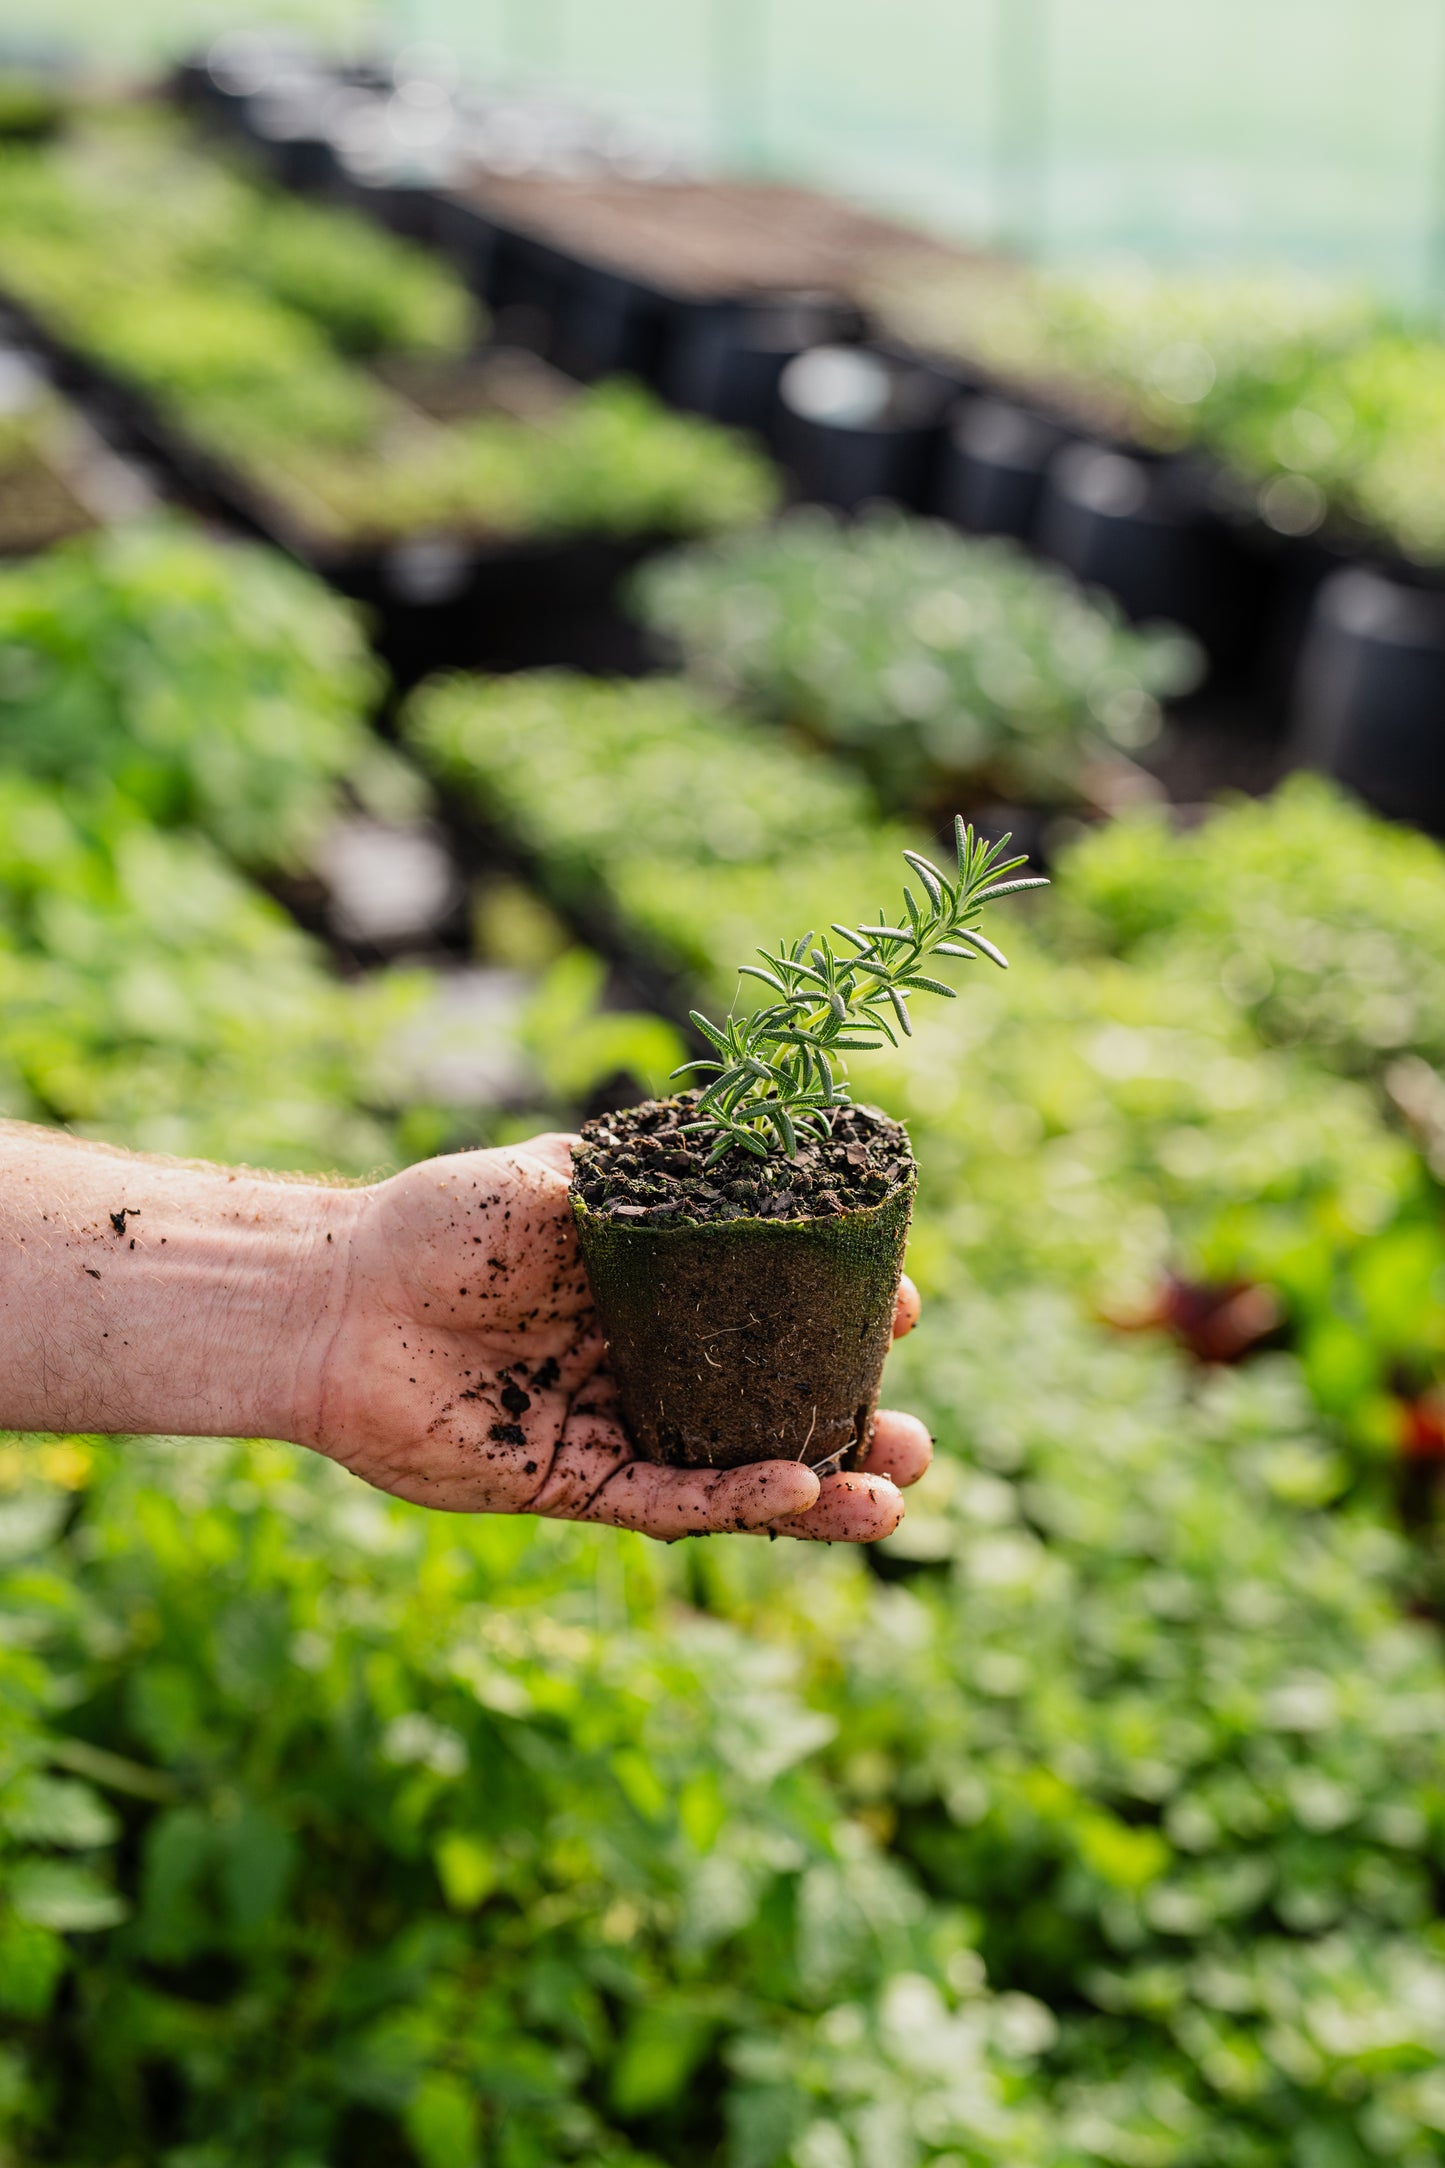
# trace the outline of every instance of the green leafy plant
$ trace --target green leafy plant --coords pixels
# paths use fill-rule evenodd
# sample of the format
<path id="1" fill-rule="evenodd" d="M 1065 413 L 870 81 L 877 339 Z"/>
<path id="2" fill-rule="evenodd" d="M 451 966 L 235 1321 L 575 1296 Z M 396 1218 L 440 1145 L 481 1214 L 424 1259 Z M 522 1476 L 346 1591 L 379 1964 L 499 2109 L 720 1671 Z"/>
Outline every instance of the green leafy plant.
<path id="1" fill-rule="evenodd" d="M 687 670 L 705 689 L 825 742 L 861 767 L 884 808 L 937 816 L 957 801 L 958 787 L 995 790 L 1028 801 L 1071 801 L 1087 783 L 1089 768 L 1111 753 L 1135 753 L 1159 734 L 1163 699 L 1188 690 L 1198 673 L 1198 654 L 1187 635 L 1164 628 L 1132 630 L 1105 598 L 1084 595 L 1069 579 L 1032 561 L 1011 542 L 966 538 L 942 523 L 882 508 L 850 523 L 817 508 L 799 508 L 769 527 L 671 554 L 642 567 L 633 584 L 634 605 L 648 627 L 678 649 Z"/>
<path id="2" fill-rule="evenodd" d="M 1182 835 L 1152 812 L 1138 811 L 1083 838 L 1068 850 L 1054 933 L 1062 953 L 1107 954 L 1212 980 L 1267 1041 L 1297 1046 L 1327 1067 L 1386 1081 L 1398 1063 L 1413 1058 L 1445 1070 L 1445 857 L 1438 843 L 1409 829 L 1382 822 L 1321 777 L 1296 774 L 1268 799 L 1242 804 Z"/>
<path id="3" fill-rule="evenodd" d="M 114 791 L 65 792 L 51 784 L 0 771 L 0 1113 L 58 1123 L 140 1149 L 272 1165 L 362 1171 L 388 1158 L 389 1126 L 376 1115 L 370 1081 L 378 1046 L 412 1008 L 417 981 L 404 973 L 351 988 L 332 979 L 323 955 L 272 900 L 245 881 L 203 836 L 161 831 Z"/>
<path id="4" fill-rule="evenodd" d="M 1009 836 L 989 845 L 958 817 L 955 823 L 957 875 L 952 879 L 916 850 L 903 853 L 925 895 L 922 903 L 905 887 L 903 917 L 894 926 L 881 909 L 878 923 L 851 928 L 835 922 L 830 930 L 852 950 L 838 949 L 825 933 L 816 947 L 812 931 L 772 952 L 759 950 L 764 963 L 739 967 L 782 998 L 719 1027 L 695 1010 L 691 1020 L 722 1058 L 685 1063 L 674 1075 L 695 1071 L 713 1076 L 698 1098 L 691 1131 L 715 1136 L 710 1166 L 737 1148 L 764 1160 L 775 1146 L 794 1157 L 800 1132 L 826 1138 L 836 1109 L 849 1103 L 849 1088 L 839 1073 L 838 1057 L 898 1043 L 894 1028 L 911 1037 L 908 1001 L 918 991 L 955 999 L 956 989 L 920 969 L 931 955 L 972 961 L 983 955 L 1005 969 L 1007 958 L 975 927 L 985 905 L 1006 895 L 1047 885 L 1041 877 L 1009 879 L 1027 859 L 1006 857 Z"/>
<path id="5" fill-rule="evenodd" d="M 58 332 L 148 395 L 192 440 L 239 474 L 276 528 L 326 547 L 374 546 L 419 530 L 485 537 L 590 533 L 687 536 L 723 531 L 762 518 L 776 503 L 777 477 L 761 452 L 731 431 L 668 411 L 642 387 L 621 381 L 590 387 L 538 418 L 494 410 L 443 423 L 410 403 L 385 374 L 399 359 L 460 357 L 475 333 L 471 303 L 459 282 L 422 251 L 332 210 L 289 202 L 197 151 L 171 127 L 110 113 L 55 151 L 0 155 L 0 277 Z"/>
<path id="6" fill-rule="evenodd" d="M 1130 263 L 1084 274 L 979 263 L 940 275 L 935 263 L 901 257 L 872 273 L 870 298 L 892 330 L 933 351 L 967 358 L 1088 422 L 1134 434 L 1162 449 L 1215 438 L 1217 433 L 1371 339 L 1381 321 L 1380 307 L 1365 293 L 1287 274 L 1168 274 Z"/>
<path id="7" fill-rule="evenodd" d="M 343 801 L 343 783 L 365 800 L 418 781 L 374 737 L 367 716 L 382 687 L 354 611 L 301 569 L 252 545 L 226 545 L 167 521 L 119 531 L 0 570 L 0 736 L 7 765 L 59 783 L 113 788 L 159 826 L 199 828 L 242 864 L 270 870 L 302 868 Z"/>
<path id="8" fill-rule="evenodd" d="M 68 118 L 69 103 L 58 80 L 19 69 L 0 68 L 0 142 L 10 143 L 42 140 L 56 133 Z"/>
<path id="9" fill-rule="evenodd" d="M 1283 275 L 1181 276 L 1128 267 L 1086 276 L 973 267 L 943 278 L 906 260 L 879 273 L 874 301 L 894 332 L 933 350 L 981 362 L 1003 382 L 1087 425 L 1129 435 L 1157 449 L 1201 445 L 1234 470 L 1267 523 L 1286 533 L 1310 533 L 1327 518 L 1368 529 L 1423 562 L 1445 558 L 1440 445 L 1445 434 L 1445 342 L 1432 319 L 1408 318 L 1358 292 Z"/>
<path id="10" fill-rule="evenodd" d="M 693 418 L 669 413 L 644 386 L 612 379 L 576 392 L 547 416 L 526 420 L 500 413 L 479 415 L 444 426 L 416 424 L 363 438 L 360 456 L 345 451 L 330 435 L 287 443 L 285 463 L 266 468 L 265 486 L 307 522 L 351 541 L 380 541 L 424 526 L 479 535 L 587 533 L 684 536 L 748 526 L 764 517 L 776 503 L 777 479 L 768 462 L 739 436 Z M 240 423 L 229 439 L 241 459 L 255 458 L 255 411 L 240 402 L 227 409 Z M 221 408 L 209 400 L 195 411 L 202 429 L 220 425 Z"/>
<path id="11" fill-rule="evenodd" d="M 458 276 L 435 255 L 412 246 L 363 219 L 327 206 L 248 188 L 244 215 L 216 244 L 217 261 L 228 273 L 255 286 L 276 302 L 311 319 L 342 353 L 364 357 L 386 354 L 457 354 L 472 344 L 479 327 L 477 306 Z"/>
<path id="12" fill-rule="evenodd" d="M 893 885 L 899 848 L 927 846 L 926 833 L 878 821 L 862 780 L 770 727 L 720 709 L 688 683 L 659 677 L 615 685 L 562 671 L 538 671 L 491 679 L 455 677 L 426 685 L 407 703 L 402 723 L 405 744 L 470 813 L 505 830 L 529 860 L 548 897 L 565 912 L 591 914 L 605 895 L 622 940 L 726 1007 L 735 987 L 734 959 L 770 937 L 777 926 L 827 923 L 839 864 L 848 863 L 866 893 Z M 808 806 L 806 829 L 800 834 L 795 807 Z"/>

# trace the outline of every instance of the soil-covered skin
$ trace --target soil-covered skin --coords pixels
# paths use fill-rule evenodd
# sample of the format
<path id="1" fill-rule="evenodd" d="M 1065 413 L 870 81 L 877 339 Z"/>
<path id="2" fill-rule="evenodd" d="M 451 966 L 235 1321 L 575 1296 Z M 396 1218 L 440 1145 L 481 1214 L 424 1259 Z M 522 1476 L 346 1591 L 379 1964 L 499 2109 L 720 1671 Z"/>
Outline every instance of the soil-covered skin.
<path id="1" fill-rule="evenodd" d="M 582 1145 L 574 1151 L 573 1191 L 591 1210 L 614 1219 L 656 1224 L 702 1223 L 750 1218 L 785 1221 L 833 1217 L 879 1203 L 908 1179 L 913 1161 L 905 1130 L 884 1115 L 862 1107 L 847 1107 L 835 1118 L 829 1142 L 800 1139 L 795 1159 L 775 1153 L 764 1163 L 736 1149 L 714 1167 L 707 1164 L 716 1133 L 683 1134 L 685 1125 L 696 1118 L 696 1091 L 593 1118 L 582 1126 Z"/>

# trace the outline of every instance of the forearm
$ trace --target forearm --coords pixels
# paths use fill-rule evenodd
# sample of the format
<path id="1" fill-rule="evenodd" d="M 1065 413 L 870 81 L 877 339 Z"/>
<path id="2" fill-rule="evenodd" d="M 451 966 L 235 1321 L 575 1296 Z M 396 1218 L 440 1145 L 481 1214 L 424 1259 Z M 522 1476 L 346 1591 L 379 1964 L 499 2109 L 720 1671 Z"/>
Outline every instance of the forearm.
<path id="1" fill-rule="evenodd" d="M 358 1200 L 354 1192 L 112 1152 L 46 1130 L 0 1124 L 0 1426 L 17 1429 L 293 1436 L 306 1427 L 311 1377 L 344 1239 Z"/>

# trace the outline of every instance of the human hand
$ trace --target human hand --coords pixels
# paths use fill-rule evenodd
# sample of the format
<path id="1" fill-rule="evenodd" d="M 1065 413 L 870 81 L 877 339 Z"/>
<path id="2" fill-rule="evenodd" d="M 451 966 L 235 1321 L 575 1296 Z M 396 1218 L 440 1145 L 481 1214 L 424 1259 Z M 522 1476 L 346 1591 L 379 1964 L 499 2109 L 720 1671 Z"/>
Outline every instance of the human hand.
<path id="1" fill-rule="evenodd" d="M 916 1417 L 880 1411 L 865 1472 L 823 1476 L 793 1461 L 772 1461 L 727 1471 L 677 1470 L 637 1458 L 623 1430 L 578 1251 L 568 1198 L 570 1139 L 546 1134 L 510 1149 L 460 1154 L 420 1163 L 369 1189 L 337 1193 L 331 1269 L 303 1397 L 305 1440 L 367 1481 L 404 1499 L 452 1511 L 523 1512 L 623 1526 L 665 1539 L 708 1532 L 763 1530 L 815 1540 L 869 1542 L 890 1534 L 903 1516 L 901 1490 L 928 1467 L 932 1441 Z M 910 1330 L 918 1315 L 918 1294 L 905 1279 L 895 1313 L 894 1336 Z"/>

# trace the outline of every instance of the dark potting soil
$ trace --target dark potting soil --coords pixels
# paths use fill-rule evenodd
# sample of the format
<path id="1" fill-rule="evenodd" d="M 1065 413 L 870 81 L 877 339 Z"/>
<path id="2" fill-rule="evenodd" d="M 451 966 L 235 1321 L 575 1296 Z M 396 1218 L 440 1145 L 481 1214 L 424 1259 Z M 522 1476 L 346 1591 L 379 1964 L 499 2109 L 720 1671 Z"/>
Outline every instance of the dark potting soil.
<path id="1" fill-rule="evenodd" d="M 695 1091 L 596 1117 L 582 1124 L 582 1145 L 574 1151 L 573 1188 L 591 1211 L 644 1224 L 760 1219 L 797 1220 L 833 1217 L 879 1203 L 907 1181 L 913 1157 L 902 1126 L 873 1110 L 850 1105 L 835 1117 L 829 1142 L 799 1139 L 798 1155 L 791 1160 L 777 1152 L 763 1163 L 737 1148 L 711 1169 L 706 1164 L 716 1134 L 684 1135 L 684 1125 L 695 1118 Z"/>

